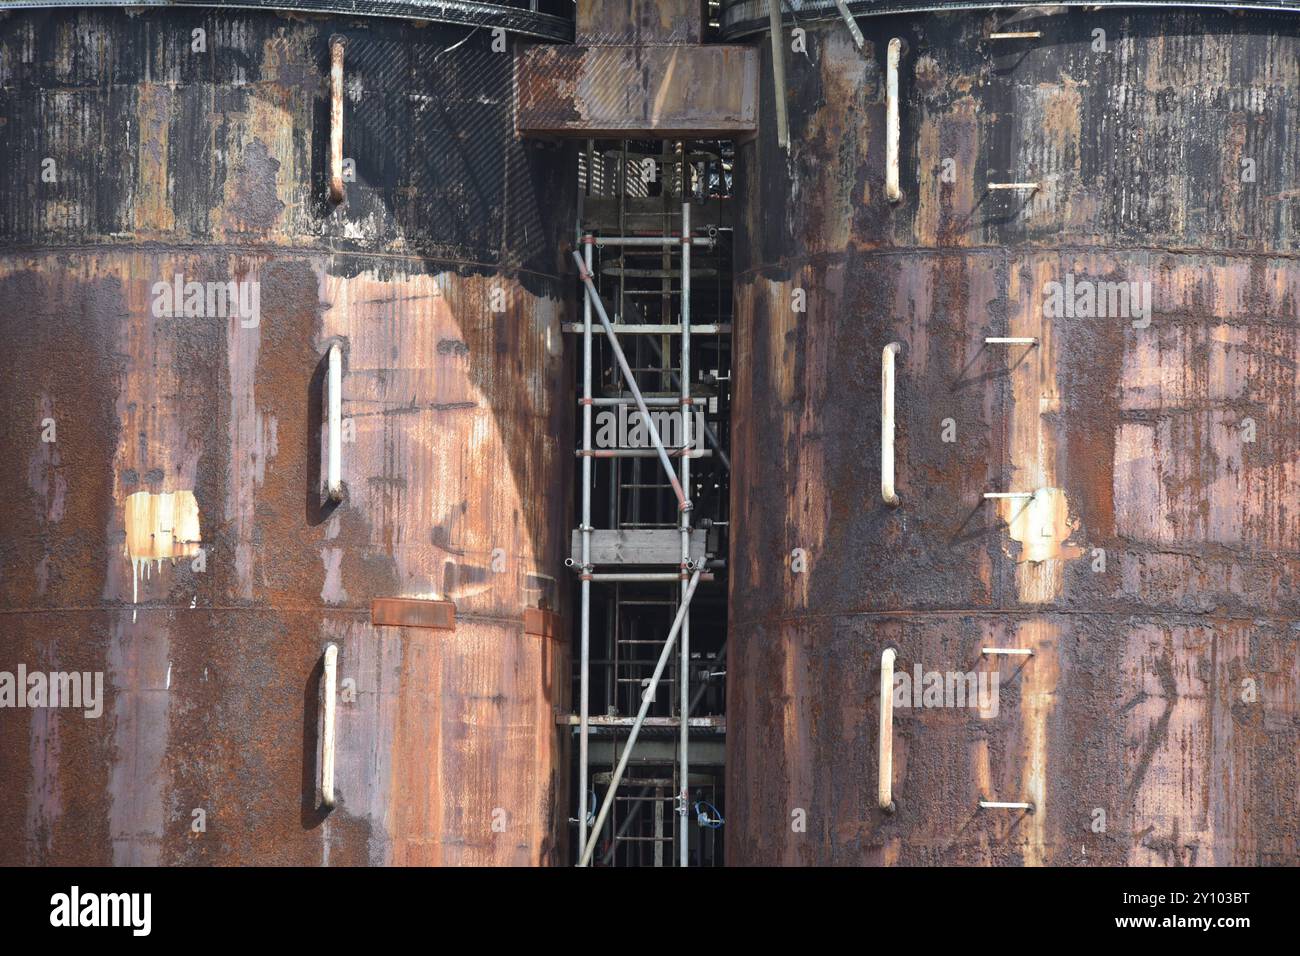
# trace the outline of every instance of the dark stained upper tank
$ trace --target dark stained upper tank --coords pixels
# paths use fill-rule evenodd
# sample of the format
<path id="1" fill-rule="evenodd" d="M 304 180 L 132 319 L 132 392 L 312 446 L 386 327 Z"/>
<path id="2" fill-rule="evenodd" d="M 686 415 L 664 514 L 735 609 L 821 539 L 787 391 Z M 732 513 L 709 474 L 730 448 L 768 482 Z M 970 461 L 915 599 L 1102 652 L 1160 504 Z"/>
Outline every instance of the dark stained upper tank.
<path id="1" fill-rule="evenodd" d="M 788 23 L 783 38 L 791 149 L 777 145 L 769 38 L 762 34 L 762 134 L 739 150 L 732 574 L 728 676 L 728 859 L 729 863 L 1244 864 L 1300 862 L 1300 588 L 1300 15 L 1161 8 L 959 12 L 859 18 L 866 42 L 860 51 L 830 3 L 801 5 L 802 53 Z M 893 815 L 877 808 L 881 652 L 892 646 L 906 679 L 971 675 L 999 691 L 986 707 L 910 696 L 893 707 Z M 897 341 L 897 508 L 881 501 L 881 348 Z M 900 38 L 901 202 L 886 200 L 886 44 Z M 1032 809 L 980 808 L 980 802 L 1030 804 Z M 1032 651 L 1032 656 L 987 655 L 984 648 Z M 1030 493 L 1032 498 L 984 499 L 986 493 Z"/>
<path id="2" fill-rule="evenodd" d="M 512 135 L 513 35 L 455 25 L 223 9 L 0 11 L 0 323 L 7 350 L 0 390 L 0 485 L 7 503 L 0 521 L 0 672 L 100 672 L 105 683 L 101 717 L 65 708 L 0 709 L 0 863 L 550 864 L 564 859 L 566 763 L 555 713 L 568 710 L 564 637 L 550 616 L 562 612 L 571 413 L 560 323 L 572 300 L 558 245 L 572 227 L 574 157 L 567 148 L 522 143 Z M 325 355 L 334 341 L 343 347 L 342 503 L 323 500 Z M 336 808 L 326 814 L 317 799 L 322 652 L 338 645 Z M 330 37 L 346 38 L 343 148 L 348 175 L 342 206 L 328 200 Z M 393 596 L 455 602 L 455 630 L 372 626 L 371 600 Z"/>

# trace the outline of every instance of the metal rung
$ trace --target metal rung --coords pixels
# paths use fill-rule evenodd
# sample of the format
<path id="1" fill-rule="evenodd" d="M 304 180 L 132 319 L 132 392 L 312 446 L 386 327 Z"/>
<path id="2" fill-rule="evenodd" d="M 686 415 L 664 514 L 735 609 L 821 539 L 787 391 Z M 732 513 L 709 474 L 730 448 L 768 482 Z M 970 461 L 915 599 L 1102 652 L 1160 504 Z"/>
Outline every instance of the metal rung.
<path id="1" fill-rule="evenodd" d="M 621 842 L 639 842 L 662 843 L 670 843 L 674 840 L 672 836 L 653 837 L 633 836 L 625 836 L 615 836 L 616 841 Z"/>
<path id="2" fill-rule="evenodd" d="M 1011 802 L 979 801 L 979 807 L 983 809 L 1021 809 L 1031 811 L 1034 809 L 1033 804 L 1024 802 Z"/>
<path id="3" fill-rule="evenodd" d="M 597 407 L 619 406 L 623 405 L 636 406 L 635 399 L 625 396 L 623 397 L 597 397 L 592 399 L 592 406 Z M 659 397 L 643 396 L 645 403 L 650 407 L 675 407 L 680 406 L 682 401 L 680 397 Z M 698 396 L 702 400 L 712 396 Z M 582 405 L 582 398 L 577 401 Z"/>
<path id="4" fill-rule="evenodd" d="M 993 33 L 989 35 L 989 39 L 993 40 L 1008 39 L 1034 39 L 1042 37 L 1042 31 L 1024 31 L 1022 32 L 1005 32 Z"/>
<path id="5" fill-rule="evenodd" d="M 996 499 L 1030 499 L 1035 496 L 1035 492 L 987 492 L 982 495 L 985 500 Z"/>
<path id="6" fill-rule="evenodd" d="M 621 448 L 619 449 L 594 449 L 587 451 L 580 449 L 575 450 L 575 457 L 583 457 L 617 459 L 628 458 L 655 458 L 659 452 L 655 449 Z M 670 448 L 665 450 L 666 456 L 670 458 L 688 457 L 693 459 L 714 457 L 711 449 L 694 449 Z"/>
<path id="7" fill-rule="evenodd" d="M 986 337 L 983 341 L 987 344 L 1014 344 L 1037 345 L 1040 341 L 1035 337 Z"/>
<path id="8" fill-rule="evenodd" d="M 585 237 L 598 247 L 609 246 L 626 247 L 627 251 L 638 249 L 653 253 L 659 252 L 662 248 L 679 249 L 683 242 L 682 236 L 674 235 L 670 236 L 591 236 Z M 706 237 L 692 237 L 691 242 L 692 246 L 711 247 L 715 241 Z"/>
<path id="9" fill-rule="evenodd" d="M 676 794 L 670 793 L 666 793 L 661 796 L 639 796 L 635 795 L 623 796 L 616 796 L 615 799 L 621 802 L 643 802 L 672 801 L 676 799 Z"/>
<path id="10" fill-rule="evenodd" d="M 600 271 L 602 276 L 631 278 L 638 279 L 681 279 L 681 269 L 654 269 L 626 268 L 615 266 L 604 266 Z M 718 270 L 710 267 L 692 269 L 689 274 L 693 278 L 717 278 Z"/>
<path id="11" fill-rule="evenodd" d="M 624 660 L 619 662 L 622 666 L 643 665 L 654 666 L 657 662 L 654 660 L 636 661 L 638 660 Z M 625 683 L 640 684 L 644 683 L 644 678 L 616 678 L 617 683 Z M 662 677 L 659 682 L 660 684 L 671 683 L 676 683 L 675 679 L 666 677 Z M 663 642 L 657 642 L 661 647 Z"/>
<path id="12" fill-rule="evenodd" d="M 606 715 L 591 715 L 588 723 L 594 727 L 629 727 L 635 723 L 635 717 L 613 717 Z M 691 717 L 688 721 L 688 727 L 710 729 L 726 729 L 726 716 Z M 645 727 L 679 727 L 680 723 L 678 717 L 655 717 L 647 716 L 643 722 Z M 557 717 L 557 723 L 576 727 L 580 725 L 579 715 L 561 715 Z"/>
<path id="13" fill-rule="evenodd" d="M 1033 655 L 1033 649 L 1017 648 L 999 648 L 985 647 L 980 651 L 984 655 L 1006 655 L 1029 656 Z"/>
<path id="14" fill-rule="evenodd" d="M 686 578 L 681 572 L 650 572 L 648 573 L 594 573 L 587 575 L 585 579 L 598 582 L 678 582 Z M 703 572 L 700 580 L 710 582 L 714 580 L 714 575 L 710 572 Z"/>
<path id="15" fill-rule="evenodd" d="M 681 324 L 635 323 L 614 323 L 613 327 L 616 333 L 638 335 L 681 334 L 683 328 Z M 698 324 L 692 323 L 690 329 L 692 335 L 699 334 L 709 335 L 716 334 L 732 334 L 732 323 Z M 563 323 L 563 332 L 583 334 L 584 323 Z M 633 369 L 638 372 L 643 369 Z"/>

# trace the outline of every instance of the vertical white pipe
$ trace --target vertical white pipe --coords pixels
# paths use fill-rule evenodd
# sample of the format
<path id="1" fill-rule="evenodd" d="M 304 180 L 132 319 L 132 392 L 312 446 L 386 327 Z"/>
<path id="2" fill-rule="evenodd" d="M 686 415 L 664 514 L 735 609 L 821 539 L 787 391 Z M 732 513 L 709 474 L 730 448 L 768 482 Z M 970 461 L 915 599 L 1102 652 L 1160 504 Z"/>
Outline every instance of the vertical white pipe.
<path id="1" fill-rule="evenodd" d="M 664 793 L 663 788 L 654 788 L 653 802 L 654 867 L 660 867 L 664 866 Z"/>
<path id="2" fill-rule="evenodd" d="M 899 502 L 895 486 L 895 358 L 900 349 L 899 343 L 893 342 L 884 347 L 882 355 L 881 432 L 881 491 L 884 502 L 895 507 Z"/>
<path id="3" fill-rule="evenodd" d="M 690 166 L 684 151 L 683 166 L 683 184 L 681 262 L 682 277 L 681 294 L 681 348 L 680 391 L 683 441 L 687 450 L 693 446 L 691 392 L 690 335 L 691 243 Z M 689 865 L 690 802 L 689 787 L 689 730 L 690 618 L 688 609 L 683 621 L 681 634 L 679 702 L 680 718 L 680 795 L 681 799 L 679 865 L 685 867 Z M 682 572 L 685 576 L 690 557 L 691 512 L 684 509 L 680 511 Z M 680 460 L 680 481 L 686 495 L 690 499 L 690 456 L 684 452 Z M 685 602 L 688 584 L 684 577 L 681 583 L 682 598 Z"/>
<path id="4" fill-rule="evenodd" d="M 336 35 L 330 39 L 331 66 L 330 71 L 330 115 L 331 119 L 329 149 L 330 174 L 329 179 L 329 198 L 332 203 L 339 205 L 343 200 L 343 110 L 344 62 L 345 39 Z"/>
<path id="5" fill-rule="evenodd" d="M 320 784 L 322 805 L 327 808 L 332 808 L 335 803 L 334 780 L 335 756 L 335 730 L 338 647 L 332 643 L 325 648 L 323 667 L 324 679 L 322 693 L 324 711 L 321 756 L 321 777 Z"/>
<path id="6" fill-rule="evenodd" d="M 887 49 L 887 75 L 886 84 L 887 106 L 886 175 L 886 195 L 889 202 L 897 202 L 901 200 L 901 194 L 899 182 L 899 161 L 900 127 L 898 83 L 901 51 L 901 39 L 894 38 L 889 41 Z"/>
<path id="7" fill-rule="evenodd" d="M 591 575 L 590 563 L 592 458 L 585 454 L 582 459 L 581 601 L 579 795 L 579 857 L 585 852 L 588 835 L 588 792 L 590 621 Z M 583 336 L 583 407 L 582 426 L 584 451 L 591 451 L 592 427 L 592 368 L 593 354 L 591 292 L 584 287 Z M 584 251 L 586 269 L 590 274 L 593 264 L 593 245 L 587 241 Z"/>
<path id="8" fill-rule="evenodd" d="M 879 726 L 878 803 L 881 809 L 891 813 L 894 808 L 892 797 L 892 723 L 893 701 L 893 675 L 896 652 L 893 648 L 888 648 L 882 653 L 879 713 Z"/>
<path id="9" fill-rule="evenodd" d="M 342 368 L 341 347 L 336 341 L 329 347 L 327 384 L 328 392 L 328 440 L 327 493 L 330 500 L 336 502 L 342 499 L 341 470 L 341 392 Z"/>
<path id="10" fill-rule="evenodd" d="M 774 96 L 776 111 L 778 144 L 784 149 L 789 150 L 788 109 L 787 105 L 784 56 L 784 43 L 780 5 L 780 0 L 768 0 L 771 49 L 773 64 Z"/>

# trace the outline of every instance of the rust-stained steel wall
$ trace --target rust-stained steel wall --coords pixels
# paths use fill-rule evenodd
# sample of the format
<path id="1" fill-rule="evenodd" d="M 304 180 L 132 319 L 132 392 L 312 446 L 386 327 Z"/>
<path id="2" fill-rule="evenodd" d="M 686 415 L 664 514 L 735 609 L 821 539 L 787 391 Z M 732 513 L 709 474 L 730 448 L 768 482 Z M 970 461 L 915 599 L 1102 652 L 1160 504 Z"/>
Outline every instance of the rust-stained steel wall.
<path id="1" fill-rule="evenodd" d="M 525 136 L 643 138 L 752 136 L 756 129 L 757 56 L 754 50 L 740 45 L 703 44 L 702 4 L 697 0 L 580 0 L 575 7 L 576 45 L 533 46 L 524 51 L 518 73 L 518 130 Z"/>
<path id="2" fill-rule="evenodd" d="M 807 55 L 786 52 L 792 149 L 777 148 L 766 36 L 759 139 L 741 147 L 737 277 L 727 850 L 729 863 L 1240 864 L 1300 862 L 1300 591 L 1300 372 L 1300 17 L 1169 10 L 1068 12 L 1004 27 L 1044 31 L 1041 40 L 989 41 L 1006 13 L 860 19 L 868 46 L 859 53 L 841 21 L 807 23 Z M 876 809 L 879 660 L 886 645 L 899 648 L 898 670 L 1001 671 L 999 710 L 894 708 L 894 816 Z M 1151 320 L 1044 316 L 1044 286 L 1071 273 L 1079 280 L 1151 282 Z M 880 502 L 880 349 L 898 340 L 899 508 Z M 885 202 L 885 44 L 902 37 L 902 203 Z M 983 492 L 1047 489 L 1033 507 L 982 502 Z M 981 660 L 982 646 L 1033 648 L 1031 660 Z M 985 346 L 985 336 L 1039 336 L 1040 348 Z M 988 192 L 989 182 L 1040 181 L 1034 195 Z M 976 809 L 979 798 L 1035 804 L 1035 813 Z M 805 548 L 809 571 L 793 575 L 789 554 Z M 793 289 L 807 291 L 807 313 L 791 310 Z M 956 424 L 956 443 L 941 440 L 947 418 Z M 1094 29 L 1105 30 L 1106 51 L 1093 50 Z"/>
<path id="3" fill-rule="evenodd" d="M 0 671 L 103 671 L 106 701 L 99 720 L 65 709 L 0 709 L 0 863 L 554 863 L 564 858 L 566 761 L 554 714 L 569 709 L 563 643 L 523 632 L 526 609 L 562 608 L 571 414 L 559 322 L 572 303 L 558 245 L 572 225 L 574 156 L 565 148 L 524 143 L 513 138 L 511 51 L 493 53 L 491 31 L 432 25 L 235 12 L 69 11 L 7 14 L 0 21 L 0 237 L 0 321 L 5 349 L 0 418 L 6 453 L 0 461 Z M 337 808 L 327 816 L 314 808 L 319 664 L 326 643 L 340 645 L 339 681 L 354 683 L 356 699 L 339 701 Z M 356 437 L 343 445 L 344 502 L 334 509 L 320 507 L 322 357 L 333 339 L 344 342 L 343 412 Z M 260 321 L 156 314 L 154 283 L 187 280 L 260 282 Z M 344 153 L 358 169 L 339 210 L 326 202 L 328 38 L 347 36 Z M 449 598 L 457 604 L 455 632 L 371 626 L 370 600 L 393 596 Z M 42 441 L 44 419 L 54 420 L 56 441 Z M 193 30 L 205 30 L 206 51 L 195 52 Z M 201 546 L 207 570 L 192 569 Z"/>

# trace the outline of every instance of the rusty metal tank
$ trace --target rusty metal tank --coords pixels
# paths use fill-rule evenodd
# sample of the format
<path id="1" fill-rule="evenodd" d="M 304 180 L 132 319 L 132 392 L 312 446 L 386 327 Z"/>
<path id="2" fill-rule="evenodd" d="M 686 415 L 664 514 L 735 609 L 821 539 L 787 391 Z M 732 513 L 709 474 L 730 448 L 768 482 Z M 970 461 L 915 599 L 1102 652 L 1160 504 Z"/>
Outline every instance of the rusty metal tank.
<path id="1" fill-rule="evenodd" d="M 569 518 L 569 381 L 559 324 L 572 299 L 559 248 L 572 226 L 574 157 L 567 148 L 530 145 L 513 137 L 512 52 L 532 34 L 564 36 L 566 22 L 498 4 L 376 4 L 377 12 L 469 17 L 475 25 L 197 7 L 0 11 L 0 320 L 7 353 L 0 389 L 5 510 L 0 523 L 0 672 L 103 674 L 102 714 L 12 705 L 0 711 L 0 862 L 7 864 L 552 864 L 565 858 L 567 764 L 555 713 L 568 711 L 561 575 Z M 323 651 L 338 647 L 335 806 L 327 813 L 317 793 Z M 331 205 L 325 180 L 330 138 L 330 40 L 345 38 L 344 202 Z M 341 503 L 325 498 L 327 350 L 342 346 Z M 454 603 L 452 629 L 374 625 L 371 602 L 387 597 Z"/>
<path id="2" fill-rule="evenodd" d="M 866 41 L 860 50 L 832 3 L 796 3 L 803 53 L 787 17 L 783 38 L 790 149 L 778 145 L 766 3 L 724 3 L 724 35 L 762 43 L 761 135 L 739 149 L 732 566 L 728 679 L 728 861 L 733 864 L 1251 864 L 1300 862 L 1300 589 L 1300 379 L 1300 13 L 1155 7 L 932 10 L 857 19 Z M 893 814 L 878 806 L 881 655 L 891 647 L 908 680 L 950 673 L 1000 678 L 994 707 L 893 700 Z M 896 341 L 897 507 L 882 501 L 882 348 Z M 887 44 L 899 38 L 900 201 L 886 198 Z M 1138 283 L 1126 311 L 1104 283 Z"/>

